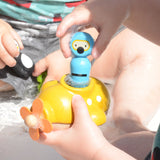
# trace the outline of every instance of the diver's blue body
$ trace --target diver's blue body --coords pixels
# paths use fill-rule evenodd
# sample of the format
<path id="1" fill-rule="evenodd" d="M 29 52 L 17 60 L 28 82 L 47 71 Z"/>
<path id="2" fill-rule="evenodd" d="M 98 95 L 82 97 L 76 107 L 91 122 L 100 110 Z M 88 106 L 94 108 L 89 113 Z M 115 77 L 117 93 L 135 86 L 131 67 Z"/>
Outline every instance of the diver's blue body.
<path id="1" fill-rule="evenodd" d="M 80 88 L 88 86 L 89 82 L 89 79 L 91 67 L 91 63 L 86 56 L 91 55 L 91 54 L 94 43 L 94 41 L 92 37 L 87 33 L 83 32 L 78 32 L 74 34 L 71 40 L 70 46 L 73 56 L 74 56 L 71 61 L 71 67 L 70 65 L 71 70 L 71 74 L 70 76 L 71 82 L 71 86 Z"/>
<path id="2" fill-rule="evenodd" d="M 90 60 L 89 62 L 88 58 L 84 57 L 85 58 L 74 57 L 71 62 L 71 75 L 74 82 L 79 83 L 84 82 L 82 83 L 86 84 L 89 82 L 89 78 L 91 66 Z"/>

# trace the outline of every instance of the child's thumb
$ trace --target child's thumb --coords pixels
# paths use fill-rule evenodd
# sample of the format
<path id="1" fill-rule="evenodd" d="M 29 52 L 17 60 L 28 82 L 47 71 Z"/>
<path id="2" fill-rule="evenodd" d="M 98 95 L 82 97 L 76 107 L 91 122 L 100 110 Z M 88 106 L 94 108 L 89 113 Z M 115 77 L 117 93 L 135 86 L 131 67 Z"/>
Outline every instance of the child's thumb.
<path id="1" fill-rule="evenodd" d="M 92 50 L 92 54 L 95 59 L 99 57 L 103 52 L 106 48 L 110 41 L 113 34 L 113 31 L 107 32 L 106 28 L 103 28 L 100 32 L 95 42 L 94 46 Z"/>
<path id="2" fill-rule="evenodd" d="M 77 123 L 84 123 L 82 122 L 87 123 L 85 122 L 91 120 L 90 117 L 87 106 L 85 102 L 81 96 L 79 95 L 74 95 L 72 99 L 72 106 L 74 117 L 74 124 Z"/>

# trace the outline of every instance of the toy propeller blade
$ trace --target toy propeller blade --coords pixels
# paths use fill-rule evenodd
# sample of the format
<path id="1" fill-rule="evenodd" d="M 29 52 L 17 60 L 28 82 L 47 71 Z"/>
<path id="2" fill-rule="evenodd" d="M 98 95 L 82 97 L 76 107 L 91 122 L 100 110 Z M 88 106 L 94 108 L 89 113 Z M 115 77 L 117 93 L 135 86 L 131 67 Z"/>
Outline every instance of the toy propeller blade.
<path id="1" fill-rule="evenodd" d="M 25 119 L 26 116 L 27 118 L 27 116 L 32 114 L 28 108 L 24 107 L 23 106 L 20 110 L 20 114 L 23 119 Z"/>
<path id="2" fill-rule="evenodd" d="M 52 125 L 49 121 L 45 119 L 41 119 L 40 128 L 42 131 L 48 133 L 52 131 L 53 130 L 53 126 Z"/>
<path id="3" fill-rule="evenodd" d="M 29 129 L 29 133 L 31 138 L 36 141 L 37 140 L 39 139 L 39 129 L 37 128 L 38 129 L 30 128 Z"/>
<path id="4" fill-rule="evenodd" d="M 43 113 L 43 102 L 38 98 L 34 100 L 33 103 L 32 108 L 32 112 L 37 114 L 40 115 Z"/>

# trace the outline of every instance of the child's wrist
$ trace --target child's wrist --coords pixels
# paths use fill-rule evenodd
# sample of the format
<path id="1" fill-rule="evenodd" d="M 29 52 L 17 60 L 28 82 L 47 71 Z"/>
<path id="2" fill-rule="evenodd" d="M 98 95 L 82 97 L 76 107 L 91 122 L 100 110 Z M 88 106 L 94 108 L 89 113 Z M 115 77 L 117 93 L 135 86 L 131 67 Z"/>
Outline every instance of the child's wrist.
<path id="1" fill-rule="evenodd" d="M 106 159 L 113 160 L 121 159 L 128 160 L 136 160 L 136 159 L 123 151 L 115 147 L 111 144 L 106 141 L 106 145 L 105 143 L 104 146 L 97 150 L 97 151 L 94 155 L 92 159 L 93 160 L 108 160 Z"/>
<path id="2" fill-rule="evenodd" d="M 93 156 L 91 160 L 106 160 L 107 155 L 106 157 L 106 155 L 108 151 L 106 151 L 110 148 L 111 144 L 110 144 L 106 141 L 104 145 L 96 151 L 96 152 Z"/>

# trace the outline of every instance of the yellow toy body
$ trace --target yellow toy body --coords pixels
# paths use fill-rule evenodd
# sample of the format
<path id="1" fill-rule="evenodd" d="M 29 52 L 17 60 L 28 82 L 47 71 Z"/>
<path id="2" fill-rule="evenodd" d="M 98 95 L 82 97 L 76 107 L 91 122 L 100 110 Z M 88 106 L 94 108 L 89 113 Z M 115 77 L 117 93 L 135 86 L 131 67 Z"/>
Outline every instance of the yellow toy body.
<path id="1" fill-rule="evenodd" d="M 72 97 L 74 94 L 78 94 L 82 96 L 86 103 L 88 108 L 89 113 L 93 121 L 98 125 L 105 123 L 106 119 L 105 111 L 107 111 L 109 106 L 109 97 L 108 92 L 106 88 L 103 83 L 98 80 L 94 78 L 90 78 L 90 83 L 87 87 L 83 88 L 75 88 L 68 85 L 65 81 L 65 76 L 62 77 L 60 82 L 56 81 L 52 81 L 48 82 L 42 86 L 41 91 L 38 97 L 38 98 L 42 100 L 44 106 L 43 111 L 44 118 L 49 120 L 52 123 L 62 123 L 69 124 L 73 122 L 72 110 L 71 105 L 71 101 Z"/>

